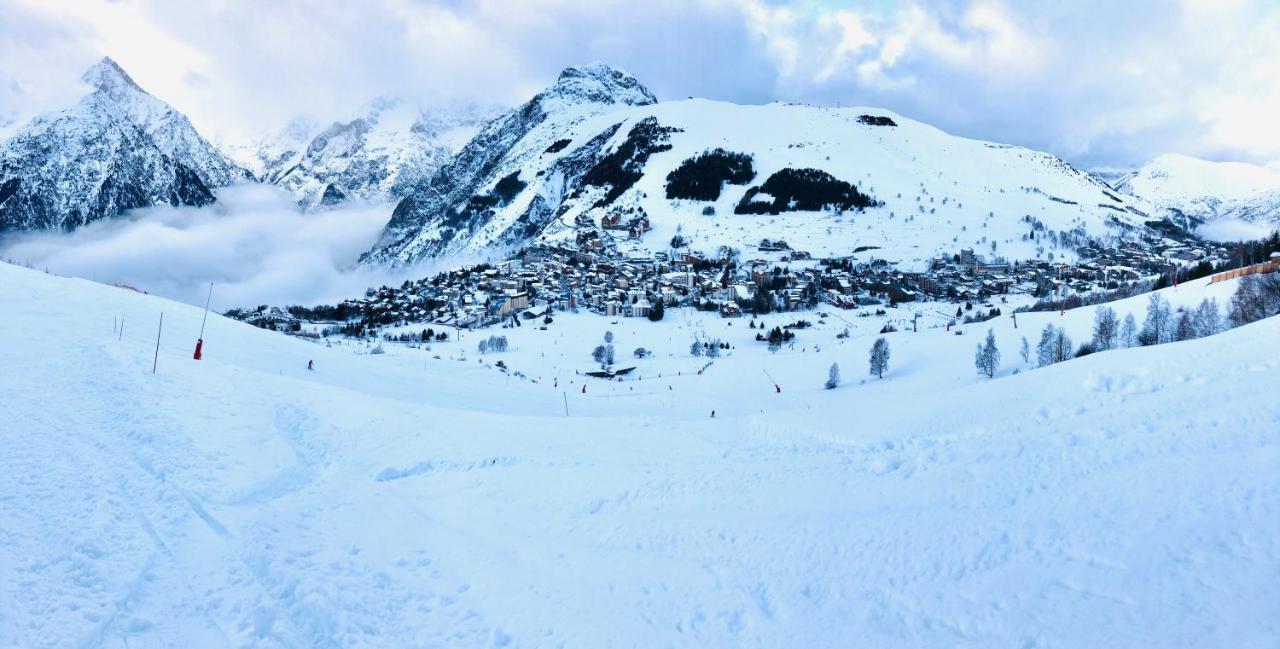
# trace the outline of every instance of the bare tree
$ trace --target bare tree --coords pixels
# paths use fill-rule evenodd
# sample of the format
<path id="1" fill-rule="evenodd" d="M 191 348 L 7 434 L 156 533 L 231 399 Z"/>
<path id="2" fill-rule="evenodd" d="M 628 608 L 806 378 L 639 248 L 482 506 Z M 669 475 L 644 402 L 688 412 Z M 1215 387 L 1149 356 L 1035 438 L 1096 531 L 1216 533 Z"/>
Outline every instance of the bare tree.
<path id="1" fill-rule="evenodd" d="M 1249 275 L 1240 279 L 1238 286 L 1230 301 L 1228 309 L 1228 319 L 1233 326 L 1241 326 L 1280 313 L 1280 275 Z"/>
<path id="2" fill-rule="evenodd" d="M 1067 360 L 1072 357 L 1072 341 L 1063 329 L 1056 328 L 1051 324 L 1047 324 L 1043 330 L 1040 340 L 1037 346 L 1037 354 L 1039 366 L 1042 367 Z"/>
<path id="3" fill-rule="evenodd" d="M 993 330 L 989 329 L 987 336 L 984 342 L 978 344 L 975 356 L 975 366 L 980 373 L 985 375 L 989 378 L 993 378 L 995 373 L 999 366 L 1000 356 L 996 343 Z"/>
<path id="4" fill-rule="evenodd" d="M 1117 315 L 1112 308 L 1103 306 L 1098 308 L 1095 312 L 1092 346 L 1097 351 L 1106 351 L 1114 348 L 1119 334 L 1120 325 Z"/>
<path id="5" fill-rule="evenodd" d="M 1192 339 L 1196 337 L 1196 328 L 1193 322 L 1192 313 L 1179 307 L 1178 314 L 1173 328 L 1172 341 L 1183 341 Z"/>
<path id="6" fill-rule="evenodd" d="M 1159 293 L 1152 293 L 1148 301 L 1146 317 L 1141 330 L 1138 335 L 1138 342 L 1145 346 L 1165 343 L 1171 341 L 1173 336 L 1173 323 L 1170 305 Z"/>
<path id="7" fill-rule="evenodd" d="M 1197 331 L 1197 336 L 1201 337 L 1213 335 L 1220 332 L 1222 328 L 1222 324 L 1220 312 L 1218 305 L 1215 299 L 1205 298 L 1198 306 L 1195 311 L 1195 315 L 1194 319 Z"/>
<path id="8" fill-rule="evenodd" d="M 889 344 L 885 338 L 879 337 L 874 343 L 869 356 L 870 374 L 882 379 L 884 374 L 888 369 L 890 354 Z"/>
<path id="9" fill-rule="evenodd" d="M 1125 347 L 1133 347 L 1136 341 L 1137 331 L 1136 321 L 1132 314 L 1127 314 L 1121 326 L 1119 338 L 1119 344 Z"/>

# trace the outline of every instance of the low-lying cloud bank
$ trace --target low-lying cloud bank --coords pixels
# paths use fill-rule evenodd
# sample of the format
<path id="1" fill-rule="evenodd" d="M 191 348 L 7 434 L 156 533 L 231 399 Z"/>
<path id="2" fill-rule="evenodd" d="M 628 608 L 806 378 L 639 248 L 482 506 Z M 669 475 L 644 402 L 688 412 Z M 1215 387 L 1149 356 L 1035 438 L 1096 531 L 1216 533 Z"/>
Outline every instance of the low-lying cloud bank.
<path id="1" fill-rule="evenodd" d="M 129 284 L 148 292 L 203 306 L 209 282 L 215 283 L 212 304 L 217 311 L 244 306 L 330 303 L 361 295 L 369 286 L 395 285 L 430 274 L 441 264 L 394 271 L 355 265 L 360 255 L 375 243 L 394 207 L 386 204 L 358 204 L 303 213 L 290 193 L 273 186 L 248 184 L 219 189 L 216 204 L 205 208 L 161 207 L 136 210 L 117 218 L 96 222 L 69 233 L 27 233 L 0 239 L 0 258 L 60 275 L 83 277 L 110 284 Z"/>

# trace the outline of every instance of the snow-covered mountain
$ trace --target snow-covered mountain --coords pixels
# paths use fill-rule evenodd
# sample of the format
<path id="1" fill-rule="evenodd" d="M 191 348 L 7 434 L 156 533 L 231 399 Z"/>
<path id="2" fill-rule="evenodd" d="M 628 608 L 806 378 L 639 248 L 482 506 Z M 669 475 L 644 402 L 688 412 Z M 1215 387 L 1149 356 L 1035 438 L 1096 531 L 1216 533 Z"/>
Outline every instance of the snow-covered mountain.
<path id="1" fill-rule="evenodd" d="M 1112 184 L 1116 190 L 1142 199 L 1159 208 L 1170 210 L 1190 228 L 1216 222 L 1240 221 L 1266 228 L 1280 227 L 1280 162 L 1261 165 L 1237 162 L 1213 162 L 1178 154 L 1160 155 L 1143 167 L 1113 179 Z"/>
<path id="2" fill-rule="evenodd" d="M 301 204 L 308 207 L 351 199 L 386 201 L 398 200 L 429 178 L 457 152 L 496 111 L 471 104 L 423 108 L 404 100 L 386 98 L 373 101 L 359 117 L 320 128 L 303 121 L 292 122 L 283 132 L 248 147 L 238 148 L 243 161 L 263 180 L 284 187 L 297 195 Z"/>
<path id="3" fill-rule="evenodd" d="M 1018 147 L 960 138 L 878 108 L 839 109 L 778 103 L 753 107 L 698 99 L 661 103 L 634 77 L 601 64 L 566 69 L 555 84 L 521 107 L 487 125 L 447 166 L 398 205 L 380 243 L 364 260 L 403 266 L 434 255 L 471 252 L 538 241 L 592 245 L 595 236 L 607 247 L 664 250 L 678 233 L 694 247 L 751 247 L 763 238 L 778 239 L 815 254 L 847 254 L 860 247 L 873 247 L 877 256 L 910 263 L 964 247 L 986 254 L 1023 258 L 1050 254 L 1041 241 L 1028 238 L 1033 226 L 1098 236 L 1142 226 L 1150 208 L 1143 200 L 1117 195 L 1106 184 L 1051 155 Z"/>
<path id="4" fill-rule="evenodd" d="M 250 141 L 224 141 L 219 144 L 232 159 L 253 173 L 256 178 L 264 180 L 278 174 L 281 170 L 299 162 L 313 136 L 322 129 L 321 125 L 310 119 L 300 117 L 292 120 L 283 128 L 265 137 Z"/>
<path id="5" fill-rule="evenodd" d="M 158 205 L 205 205 L 214 200 L 211 190 L 252 176 L 226 158 L 197 132 L 185 116 L 164 102 L 146 93 L 109 57 L 88 69 L 83 79 L 93 90 L 70 108 L 37 117 L 0 145 L 0 231 L 69 229 L 134 208 Z"/>

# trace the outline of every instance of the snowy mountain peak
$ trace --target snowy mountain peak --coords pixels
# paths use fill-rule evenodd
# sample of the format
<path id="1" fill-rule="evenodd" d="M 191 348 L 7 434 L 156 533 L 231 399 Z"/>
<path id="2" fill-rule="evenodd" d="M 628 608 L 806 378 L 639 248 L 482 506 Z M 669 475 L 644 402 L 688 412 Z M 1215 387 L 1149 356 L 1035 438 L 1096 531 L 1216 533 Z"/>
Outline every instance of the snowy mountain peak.
<path id="1" fill-rule="evenodd" d="M 448 166 L 398 205 L 379 244 L 363 259 L 401 267 L 435 256 L 520 248 L 531 243 L 646 256 L 677 240 L 709 255 L 725 244 L 746 251 L 765 239 L 781 239 L 812 255 L 842 256 L 857 248 L 911 268 L 922 268 L 934 257 L 972 248 L 994 258 L 1023 259 L 1065 254 L 1049 250 L 1033 231 L 1048 230 L 1083 238 L 1115 235 L 1145 227 L 1148 215 L 1145 203 L 1120 197 L 1102 183 L 1053 156 L 1023 148 L 961 138 L 879 108 L 857 107 L 838 109 L 782 103 L 754 106 L 698 99 L 658 103 L 631 77 L 601 65 L 567 69 L 554 86 L 502 119 L 489 124 Z M 570 104 L 559 91 L 607 88 L 614 104 L 594 99 Z M 709 176 L 706 191 L 685 188 Z M 813 198 L 803 199 L 787 187 L 794 183 Z"/>
<path id="2" fill-rule="evenodd" d="M 495 114 L 495 109 L 474 105 L 423 105 L 398 97 L 379 97 L 369 102 L 358 115 L 323 126 L 304 120 L 294 120 L 282 132 L 257 142 L 236 147 L 235 154 L 263 181 L 281 186 L 295 194 L 305 208 L 331 204 L 340 198 L 382 202 L 399 199 L 427 180 Z"/>
<path id="3" fill-rule="evenodd" d="M 103 59 L 88 69 L 82 77 L 83 81 L 99 91 L 111 94 L 115 94 L 125 91 L 133 91 L 146 94 L 123 69 L 111 57 L 104 57 Z"/>
<path id="4" fill-rule="evenodd" d="M 568 67 L 561 72 L 555 84 L 544 93 L 578 101 L 606 104 L 617 104 L 641 106 L 657 103 L 656 97 L 632 75 L 622 70 L 603 63 L 598 62 L 585 65 Z"/>
<path id="5" fill-rule="evenodd" d="M 94 89 L 73 106 L 41 115 L 17 130 L 12 138 L 0 143 L 0 231 L 70 229 L 132 209 L 160 205 L 205 205 L 215 200 L 211 190 L 252 176 L 228 160 L 199 134 L 183 114 L 142 90 L 114 60 L 105 57 L 81 77 Z"/>
<path id="6" fill-rule="evenodd" d="M 1201 234 L 1215 238 L 1250 238 L 1259 236 L 1280 225 L 1280 170 L 1275 163 L 1261 165 L 1239 162 L 1214 162 L 1180 154 L 1162 154 L 1142 167 L 1118 177 L 1111 184 L 1116 190 L 1145 200 L 1176 215 L 1190 228 L 1201 226 Z"/>

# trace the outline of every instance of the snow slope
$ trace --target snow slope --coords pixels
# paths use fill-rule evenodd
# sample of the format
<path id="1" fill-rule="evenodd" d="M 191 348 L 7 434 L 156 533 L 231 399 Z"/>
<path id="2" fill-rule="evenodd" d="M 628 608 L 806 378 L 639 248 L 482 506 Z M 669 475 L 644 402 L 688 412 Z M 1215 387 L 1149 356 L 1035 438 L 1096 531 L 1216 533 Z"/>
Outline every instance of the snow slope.
<path id="1" fill-rule="evenodd" d="M 1277 318 L 1201 340 L 1099 354 L 1014 376 L 1017 338 L 1053 320 L 1083 341 L 1091 312 L 1023 314 L 969 327 L 962 337 L 935 327 L 888 335 L 893 353 L 885 381 L 859 380 L 879 318 L 834 312 L 775 355 L 754 344 L 744 322 L 673 310 L 662 323 L 559 313 L 553 325 L 470 333 L 429 350 L 389 346 L 380 356 L 342 345 L 330 348 L 210 316 L 203 361 L 189 359 L 202 316 L 195 308 L 123 290 L 0 264 L 0 393 L 4 394 L 6 452 L 0 455 L 0 644 L 7 646 L 881 646 L 1273 646 L 1280 631 L 1273 604 L 1280 596 L 1280 400 L 1275 400 Z M 626 383 L 582 382 L 573 369 L 590 369 L 587 352 L 608 327 L 625 359 L 634 344 L 656 351 Z M 979 379 L 972 367 L 973 345 L 988 326 L 995 329 L 1006 360 L 996 380 Z M 709 367 L 687 355 L 693 333 L 727 339 L 736 347 Z M 1232 284 L 1190 283 L 1165 292 L 1175 304 L 1229 294 Z M 512 337 L 512 353 L 475 357 L 475 339 L 497 332 Z M 820 389 L 831 361 L 843 367 L 846 383 L 834 391 Z M 165 315 L 156 374 L 150 373 L 159 312 Z M 494 370 L 498 358 L 538 383 Z M 833 336 L 846 322 L 854 335 L 840 343 Z M 114 317 L 124 317 L 123 336 L 111 331 Z"/>
<path id="2" fill-rule="evenodd" d="M 713 252 L 717 246 L 754 247 L 762 238 L 779 239 L 815 255 L 847 255 L 859 246 L 879 246 L 874 255 L 918 267 L 935 254 L 971 247 L 984 254 L 1016 258 L 1045 257 L 1050 251 L 1024 237 L 1031 231 L 1028 216 L 1059 232 L 1078 230 L 1098 237 L 1142 226 L 1150 208 L 1143 200 L 1118 196 L 1104 183 L 1051 155 L 1017 147 L 956 137 L 882 109 L 853 107 L 840 109 L 791 104 L 741 105 L 696 99 L 655 103 L 647 91 L 635 96 L 638 81 L 623 72 L 599 65 L 567 70 L 553 86 L 507 116 L 490 124 L 468 148 L 485 148 L 485 157 L 463 153 L 436 178 L 400 203 L 379 246 L 367 256 L 371 261 L 402 265 L 430 256 L 520 245 L 533 241 L 574 243 L 578 216 L 598 225 L 607 215 L 648 216 L 654 229 L 637 242 L 627 242 L 625 231 L 615 241 L 620 249 L 666 250 L 677 231 L 691 240 L 691 246 Z M 749 189 L 783 168 L 820 169 L 883 202 L 884 206 L 844 214 L 795 210 L 777 215 L 737 215 L 733 210 Z M 752 155 L 755 179 L 744 185 L 726 185 L 717 201 L 667 200 L 666 176 L 688 158 L 716 148 Z M 647 118 L 667 132 L 641 144 L 655 150 L 646 158 L 627 158 L 640 178 L 614 201 L 607 198 L 611 184 L 592 185 L 583 178 L 616 151 L 626 151 Z M 549 106 L 545 98 L 565 95 L 564 80 L 570 73 L 599 86 L 590 101 L 574 100 Z M 525 185 L 515 197 L 490 207 L 498 182 L 512 175 Z M 888 117 L 896 126 L 874 123 Z"/>
<path id="3" fill-rule="evenodd" d="M 1280 226 L 1280 168 L 1277 164 L 1259 165 L 1236 162 L 1212 162 L 1178 154 L 1167 154 L 1158 157 L 1138 170 L 1117 179 L 1113 184 L 1120 191 L 1143 199 L 1161 208 L 1175 210 L 1202 224 L 1200 234 L 1215 239 L 1230 240 L 1262 237 Z"/>

